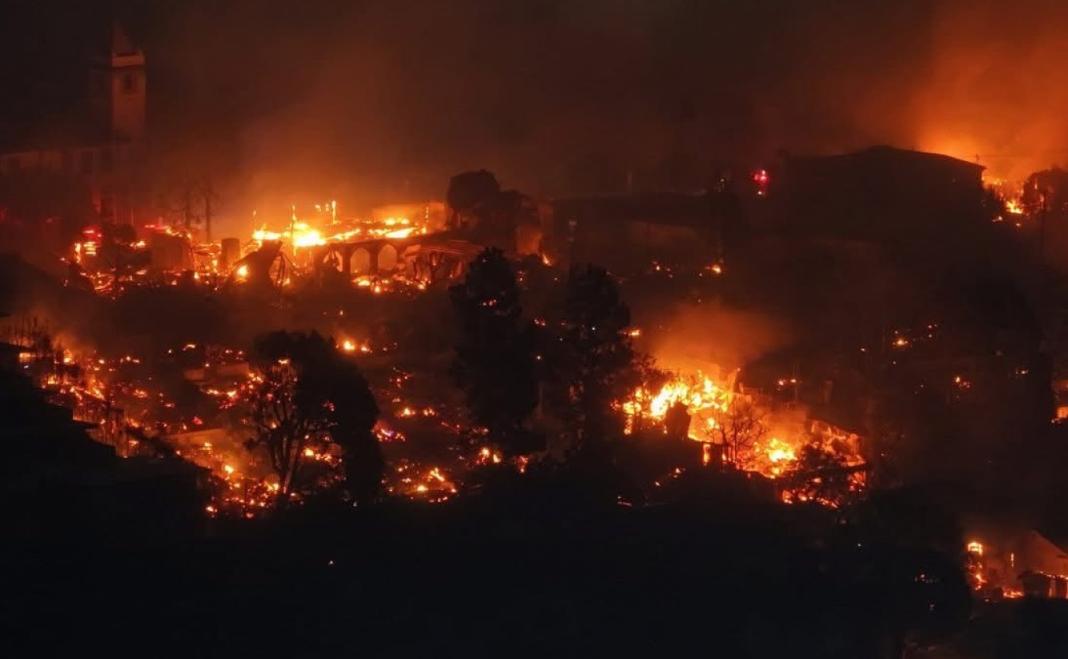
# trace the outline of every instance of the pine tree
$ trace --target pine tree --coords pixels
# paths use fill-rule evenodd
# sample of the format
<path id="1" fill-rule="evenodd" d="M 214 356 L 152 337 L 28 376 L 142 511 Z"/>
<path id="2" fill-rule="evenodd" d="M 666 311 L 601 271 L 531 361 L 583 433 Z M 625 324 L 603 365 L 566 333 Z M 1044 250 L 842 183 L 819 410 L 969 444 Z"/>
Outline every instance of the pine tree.
<path id="1" fill-rule="evenodd" d="M 574 431 L 577 447 L 581 449 L 601 445 L 622 434 L 622 415 L 613 407 L 640 383 L 640 364 L 633 350 L 628 332 L 630 310 L 620 297 L 617 283 L 603 268 L 588 265 L 572 268 L 569 275 L 560 339 L 561 347 L 555 368 L 567 405 L 565 413 Z"/>
<path id="2" fill-rule="evenodd" d="M 532 325 L 522 318 L 518 287 L 511 266 L 500 250 L 488 248 L 472 261 L 464 281 L 452 287 L 450 293 L 460 331 L 452 375 L 464 393 L 470 414 L 475 421 L 488 429 L 491 439 L 508 455 L 521 455 L 541 448 L 537 439 L 525 426 L 525 421 L 537 404 L 538 397 Z"/>

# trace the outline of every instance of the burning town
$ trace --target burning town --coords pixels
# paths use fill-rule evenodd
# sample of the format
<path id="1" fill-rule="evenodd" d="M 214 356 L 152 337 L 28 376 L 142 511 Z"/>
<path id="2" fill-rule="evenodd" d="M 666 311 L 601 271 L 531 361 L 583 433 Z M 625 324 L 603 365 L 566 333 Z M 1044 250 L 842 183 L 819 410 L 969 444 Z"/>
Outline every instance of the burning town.
<path id="1" fill-rule="evenodd" d="M 0 8 L 6 98 L 0 107 L 0 427 L 4 459 L 4 629 L 9 656 L 48 656 L 99 649 L 123 655 L 444 656 L 698 653 L 729 657 L 968 658 L 1068 656 L 1068 133 L 1060 64 L 1068 54 L 1068 6 L 1026 0 L 1009 15 L 993 2 L 767 3 L 546 0 L 431 2 L 44 2 Z"/>

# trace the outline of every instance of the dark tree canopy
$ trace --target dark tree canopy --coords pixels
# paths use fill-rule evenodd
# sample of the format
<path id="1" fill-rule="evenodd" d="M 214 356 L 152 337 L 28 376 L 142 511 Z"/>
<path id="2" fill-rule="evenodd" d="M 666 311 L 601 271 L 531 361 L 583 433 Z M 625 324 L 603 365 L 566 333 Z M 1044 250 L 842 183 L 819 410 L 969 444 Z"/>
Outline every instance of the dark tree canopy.
<path id="1" fill-rule="evenodd" d="M 307 441 L 332 441 L 342 449 L 347 489 L 356 501 L 369 501 L 378 495 L 384 464 L 380 449 L 372 430 L 380 412 L 366 381 L 356 365 L 342 355 L 333 343 L 315 332 L 307 334 L 278 331 L 261 337 L 255 344 L 254 356 L 265 375 L 265 381 L 253 415 L 258 434 L 252 443 L 266 445 L 284 490 L 291 491 L 299 485 L 301 455 Z"/>
<path id="2" fill-rule="evenodd" d="M 538 224 L 536 206 L 531 198 L 516 190 L 502 190 L 493 174 L 485 170 L 478 170 L 459 174 L 451 178 L 446 197 L 454 224 L 468 232 L 469 238 L 486 246 L 497 247 L 509 251 L 515 249 L 517 227 L 521 224 Z"/>
<path id="3" fill-rule="evenodd" d="M 1023 186 L 1022 202 L 1029 212 L 1035 213 L 1044 212 L 1051 213 L 1054 217 L 1063 218 L 1068 211 L 1068 171 L 1057 166 L 1049 169 L 1033 173 L 1026 181 Z"/>
<path id="4" fill-rule="evenodd" d="M 523 424 L 538 403 L 538 392 L 535 370 L 534 342 L 531 324 L 522 318 L 518 289 L 512 267 L 500 250 L 486 249 L 471 263 L 464 281 L 451 288 L 451 299 L 459 327 L 459 341 L 452 370 L 453 377 L 465 395 L 469 410 L 475 421 L 488 429 L 493 440 L 510 456 L 537 450 L 539 444 Z"/>
<path id="5" fill-rule="evenodd" d="M 450 208 L 456 213 L 467 213 L 473 211 L 478 205 L 492 203 L 500 192 L 500 186 L 494 175 L 486 170 L 476 170 L 462 173 L 451 177 L 446 196 L 446 200 Z"/>
<path id="6" fill-rule="evenodd" d="M 602 268 L 588 265 L 572 267 L 569 275 L 561 331 L 562 348 L 557 357 L 556 370 L 567 401 L 565 416 L 570 417 L 579 447 L 608 440 L 622 433 L 622 418 L 612 407 L 640 383 L 640 370 L 627 330 L 630 323 L 629 307 L 622 301 L 616 281 Z"/>

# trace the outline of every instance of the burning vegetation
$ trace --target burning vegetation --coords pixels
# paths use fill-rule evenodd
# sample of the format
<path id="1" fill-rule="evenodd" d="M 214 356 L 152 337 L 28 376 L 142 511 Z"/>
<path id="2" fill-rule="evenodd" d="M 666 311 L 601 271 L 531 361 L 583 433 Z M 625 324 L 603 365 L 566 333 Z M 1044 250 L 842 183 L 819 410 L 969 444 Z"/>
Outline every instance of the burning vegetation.
<path id="1" fill-rule="evenodd" d="M 724 377 L 718 364 L 667 372 L 634 347 L 645 339 L 619 295 L 620 280 L 601 270 L 572 269 L 564 282 L 560 249 L 576 240 L 560 234 L 559 217 L 515 192 L 503 192 L 491 174 L 478 171 L 453 178 L 448 201 L 390 206 L 372 210 L 364 218 L 345 215 L 334 200 L 303 214 L 293 205 L 283 221 L 264 221 L 255 213 L 246 239 L 201 240 L 197 224 L 99 225 L 83 228 L 65 256 L 67 287 L 92 293 L 111 305 L 167 287 L 240 305 L 254 303 L 275 311 L 320 309 L 321 351 L 339 364 L 370 365 L 372 394 L 380 407 L 368 429 L 395 459 L 385 461 L 382 492 L 442 501 L 460 492 L 469 472 L 484 464 L 548 463 L 597 443 L 617 429 L 623 442 L 647 442 L 659 437 L 690 441 L 699 470 L 737 470 L 770 480 L 784 503 L 815 502 L 835 507 L 863 495 L 872 466 L 861 428 L 845 430 L 797 400 L 798 376 L 780 377 L 768 386 L 745 382 L 739 364 Z M 93 436 L 124 454 L 171 452 L 212 471 L 217 485 L 207 511 L 248 516 L 319 490 L 339 489 L 356 455 L 331 436 L 332 421 L 294 414 L 294 397 L 308 379 L 284 355 L 264 362 L 247 343 L 187 340 L 134 355 L 65 348 L 48 329 L 21 315 L 9 332 L 23 368 L 57 401 L 72 407 L 77 420 L 98 424 Z M 463 396 L 441 396 L 435 385 L 409 399 L 405 384 L 417 373 L 388 364 L 391 353 L 408 360 L 420 352 L 401 331 L 356 329 L 365 295 L 388 297 L 393 309 L 438 304 L 439 292 L 451 286 L 459 344 L 455 366 L 430 377 L 458 382 Z M 724 270 L 721 256 L 712 265 L 655 262 L 643 275 L 622 277 L 623 289 L 663 287 L 679 276 L 698 283 L 701 295 L 718 296 Z M 440 464 L 404 452 L 409 424 L 446 433 L 456 442 Z M 933 338 L 938 325 L 931 322 L 923 332 L 894 331 L 887 349 L 904 353 Z M 560 288 L 564 307 L 527 315 L 519 299 L 528 296 L 543 306 Z M 754 194 L 762 204 L 769 195 L 771 175 L 761 168 Z M 677 464 L 639 485 L 645 489 L 690 464 Z M 972 385 L 966 375 L 952 374 L 953 389 L 965 392 Z M 555 422 L 567 428 L 556 439 L 545 436 Z M 1022 209 L 1015 198 L 1004 198 L 1005 213 Z M 487 243 L 508 249 L 475 256 Z M 336 408 L 338 403 L 325 393 L 319 407 Z M 376 495 L 378 488 L 363 487 L 359 498 Z M 554 210 L 567 213 L 576 204 L 569 202 Z"/>
<path id="2" fill-rule="evenodd" d="M 182 579 L 232 591 L 239 621 L 263 609 L 256 595 L 268 589 L 307 595 L 308 611 L 342 611 L 354 600 L 367 618 L 328 627 L 404 638 L 408 610 L 451 630 L 459 615 L 443 598 L 475 585 L 502 600 L 528 615 L 570 587 L 554 629 L 575 629 L 575 602 L 596 601 L 596 639 L 631 627 L 671 648 L 680 625 L 723 640 L 730 656 L 784 656 L 801 637 L 821 656 L 939 656 L 937 644 L 1017 602 L 1068 599 L 1067 526 L 1060 517 L 1068 457 L 1068 340 L 1063 249 L 1068 246 L 1068 173 L 1055 166 L 1013 181 L 969 158 L 881 146 L 827 156 L 790 154 L 710 171 L 696 184 L 651 185 L 649 172 L 573 176 L 604 195 L 557 197 L 508 189 L 488 170 L 464 171 L 449 179 L 439 199 L 420 199 L 406 180 L 348 202 L 335 187 L 310 178 L 302 204 L 269 193 L 244 207 L 205 171 L 169 189 L 151 177 L 145 137 L 145 55 L 116 27 L 109 48 L 94 67 L 94 107 L 107 130 L 99 143 L 0 154 L 0 392 L 7 407 L 0 424 L 13 446 L 4 484 L 16 529 L 49 549 L 16 557 L 41 569 L 56 558 L 52 518 L 111 549 L 142 535 L 153 543 L 124 574 L 149 574 L 156 556 L 183 567 L 160 592 L 181 591 Z M 506 606 L 466 642 L 537 637 L 541 612 L 518 624 Z M 689 605 L 718 591 L 738 594 L 734 609 Z M 329 626 L 298 611 L 302 638 Z M 871 620 L 858 613 L 874 601 L 882 608 Z"/>
<path id="3" fill-rule="evenodd" d="M 64 285 L 91 293 L 110 305 L 167 287 L 245 304 L 252 300 L 274 309 L 297 305 L 302 296 L 333 296 L 324 335 L 309 335 L 301 349 L 314 345 L 314 368 L 276 346 L 268 359 L 262 347 L 189 340 L 134 355 L 67 347 L 56 337 L 64 332 L 24 315 L 9 324 L 9 341 L 19 349 L 19 364 L 55 402 L 71 407 L 76 420 L 96 424 L 91 435 L 123 456 L 169 454 L 210 470 L 214 484 L 207 513 L 250 517 L 321 491 L 346 490 L 355 501 L 391 494 L 442 502 L 457 494 L 473 469 L 506 462 L 523 472 L 532 461 L 547 464 L 600 443 L 616 427 L 623 441 L 646 442 L 659 435 L 690 440 L 696 468 L 750 472 L 780 483 L 782 501 L 814 501 L 835 506 L 863 491 L 865 466 L 857 435 L 779 407 L 771 397 L 741 391 L 736 372 L 720 382 L 700 372 L 667 374 L 655 369 L 655 356 L 641 356 L 631 345 L 642 333 L 631 325 L 615 279 L 602 270 L 572 270 L 565 287 L 565 312 L 553 322 L 525 318 L 519 296 L 558 286 L 560 272 L 544 250 L 515 266 L 500 252 L 484 252 L 469 265 L 461 259 L 475 252 L 478 237 L 516 234 L 516 229 L 493 228 L 496 222 L 540 227 L 548 222 L 524 219 L 522 209 L 503 221 L 496 201 L 477 202 L 479 193 L 493 200 L 495 184 L 458 176 L 452 188 L 473 198 L 462 211 L 431 203 L 375 210 L 367 220 L 341 218 L 336 201 L 321 205 L 307 219 L 291 208 L 288 228 L 274 231 L 261 222 L 246 241 L 197 242 L 192 228 L 150 224 L 139 235 L 126 227 L 87 227 L 64 258 L 70 271 Z M 431 390 L 407 394 L 413 374 L 389 364 L 389 354 L 418 355 L 418 348 L 387 334 L 373 338 L 347 328 L 364 296 L 400 295 L 394 304 L 416 307 L 450 284 L 461 342 L 450 378 L 461 385 L 467 403 Z M 351 369 L 359 390 L 364 360 L 371 360 L 372 383 L 364 403 L 341 403 L 348 386 L 315 394 L 315 403 L 304 401 L 310 384 L 340 378 Z M 455 438 L 439 463 L 405 452 L 410 427 Z M 383 461 L 378 448 L 345 448 L 353 433 L 375 438 L 392 460 Z M 382 482 L 343 486 L 367 460 Z M 358 432 L 337 425 L 352 407 L 368 410 Z M 546 442 L 546 419 L 574 425 L 557 440 Z M 688 465 L 680 464 L 648 479 L 644 488 Z M 836 472 L 845 474 L 842 488 L 826 488 Z M 522 256 L 523 238 L 511 258 Z"/>

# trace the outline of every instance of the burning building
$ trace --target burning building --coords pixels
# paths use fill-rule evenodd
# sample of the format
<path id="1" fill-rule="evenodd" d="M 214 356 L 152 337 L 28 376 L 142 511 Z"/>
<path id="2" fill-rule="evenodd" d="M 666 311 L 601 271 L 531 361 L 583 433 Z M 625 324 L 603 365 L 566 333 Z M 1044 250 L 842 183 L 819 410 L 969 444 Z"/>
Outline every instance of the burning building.
<path id="1" fill-rule="evenodd" d="M 1068 599 L 1068 556 L 1062 548 L 1035 529 L 1017 529 L 995 528 L 987 524 L 977 524 L 966 546 L 968 575 L 973 588 L 985 599 L 1027 597 Z"/>

